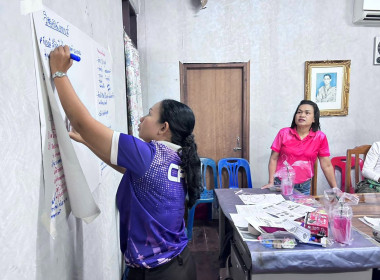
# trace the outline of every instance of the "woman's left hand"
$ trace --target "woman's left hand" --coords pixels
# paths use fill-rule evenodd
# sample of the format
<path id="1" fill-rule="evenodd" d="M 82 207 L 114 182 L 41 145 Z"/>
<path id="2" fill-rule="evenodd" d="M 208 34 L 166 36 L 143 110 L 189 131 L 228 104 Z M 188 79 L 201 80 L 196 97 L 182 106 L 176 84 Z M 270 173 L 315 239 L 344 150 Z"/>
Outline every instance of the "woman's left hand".
<path id="1" fill-rule="evenodd" d="M 69 132 L 69 135 L 71 139 L 77 142 L 87 145 L 86 141 L 85 141 L 79 133 L 73 128 L 72 127 L 72 131 Z"/>
<path id="2" fill-rule="evenodd" d="M 66 73 L 73 63 L 72 59 L 70 59 L 70 51 L 69 47 L 66 45 L 64 46 L 60 46 L 55 49 L 51 52 L 49 56 L 51 58 L 49 59 L 51 74 L 57 73 L 56 72 L 58 71 Z"/>

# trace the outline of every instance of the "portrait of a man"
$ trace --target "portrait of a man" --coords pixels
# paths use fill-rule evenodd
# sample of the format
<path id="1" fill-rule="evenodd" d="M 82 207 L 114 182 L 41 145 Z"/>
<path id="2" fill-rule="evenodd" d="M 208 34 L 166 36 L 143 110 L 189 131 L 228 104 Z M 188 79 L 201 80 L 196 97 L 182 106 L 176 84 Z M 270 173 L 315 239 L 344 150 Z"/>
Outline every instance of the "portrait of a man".
<path id="1" fill-rule="evenodd" d="M 327 60 L 323 61 L 305 61 L 305 99 L 310 100 L 317 103 L 320 110 L 320 116 L 333 116 L 348 115 L 348 109 L 349 88 L 350 82 L 350 70 L 351 60 Z"/>
<path id="2" fill-rule="evenodd" d="M 317 84 L 316 101 L 319 102 L 335 102 L 336 100 L 336 73 L 319 73 L 317 76 Z"/>

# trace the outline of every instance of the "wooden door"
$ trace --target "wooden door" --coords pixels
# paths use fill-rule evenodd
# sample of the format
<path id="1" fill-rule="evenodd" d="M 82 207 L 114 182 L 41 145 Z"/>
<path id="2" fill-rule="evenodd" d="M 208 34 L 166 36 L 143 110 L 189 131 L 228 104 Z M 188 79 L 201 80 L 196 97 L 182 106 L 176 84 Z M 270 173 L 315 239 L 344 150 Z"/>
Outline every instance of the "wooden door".
<path id="1" fill-rule="evenodd" d="M 248 89 L 249 69 L 249 62 L 246 63 L 204 64 L 184 64 L 180 63 L 181 81 L 181 101 L 190 106 L 195 114 L 196 122 L 194 132 L 195 137 L 198 147 L 198 152 L 201 157 L 208 157 L 213 159 L 218 163 L 219 159 L 229 157 L 235 157 L 249 159 L 249 93 Z"/>

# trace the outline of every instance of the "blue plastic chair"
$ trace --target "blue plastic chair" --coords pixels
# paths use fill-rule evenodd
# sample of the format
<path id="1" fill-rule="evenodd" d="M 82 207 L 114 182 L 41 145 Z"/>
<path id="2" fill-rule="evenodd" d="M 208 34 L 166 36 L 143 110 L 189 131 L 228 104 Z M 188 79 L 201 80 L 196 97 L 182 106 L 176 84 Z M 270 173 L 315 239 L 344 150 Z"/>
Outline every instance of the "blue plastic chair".
<path id="1" fill-rule="evenodd" d="M 229 183 L 228 187 L 231 188 L 239 188 L 238 183 L 238 172 L 239 168 L 244 168 L 246 175 L 248 184 L 248 188 L 252 188 L 251 175 L 249 162 L 246 160 L 242 158 L 225 158 L 220 160 L 219 159 L 218 165 L 219 187 L 223 189 L 222 182 L 223 184 L 222 179 L 223 179 L 222 174 L 223 168 L 227 169 L 229 181 Z"/>
<path id="2" fill-rule="evenodd" d="M 202 192 L 200 197 L 196 202 L 191 209 L 188 210 L 187 225 L 187 234 L 188 240 L 192 240 L 192 235 L 194 219 L 195 209 L 198 204 L 205 203 L 213 203 L 214 199 L 214 190 L 207 190 L 206 183 L 206 176 L 207 172 L 206 172 L 208 167 L 211 167 L 213 175 L 214 185 L 215 188 L 218 188 L 217 177 L 217 172 L 216 165 L 215 161 L 209 158 L 200 158 L 201 162 L 202 186 L 203 184 L 204 190 L 203 192 Z M 210 221 L 212 218 L 212 211 L 209 210 L 208 216 L 209 214 L 209 216 Z"/>

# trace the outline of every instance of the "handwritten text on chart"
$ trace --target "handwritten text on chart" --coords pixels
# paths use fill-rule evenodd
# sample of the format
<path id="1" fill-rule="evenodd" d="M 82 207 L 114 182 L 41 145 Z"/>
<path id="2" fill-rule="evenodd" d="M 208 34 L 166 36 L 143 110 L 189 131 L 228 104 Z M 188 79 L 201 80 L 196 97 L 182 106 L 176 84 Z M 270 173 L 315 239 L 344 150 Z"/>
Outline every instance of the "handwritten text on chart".
<path id="1" fill-rule="evenodd" d="M 43 11 L 44 18 L 45 24 L 48 27 L 68 37 L 69 35 L 69 28 L 67 24 L 66 27 L 65 27 L 59 24 L 59 22 L 52 18 L 51 18 L 48 16 L 46 11 Z"/>
<path id="2" fill-rule="evenodd" d="M 63 211 L 63 207 L 68 200 L 68 196 L 65 177 L 59 146 L 57 142 L 57 137 L 55 128 L 54 123 L 50 115 L 49 117 L 49 128 L 46 133 L 48 142 L 47 141 L 48 149 L 50 156 L 51 160 L 50 167 L 52 171 L 53 177 L 50 183 L 54 184 L 55 188 L 51 202 L 50 211 L 50 218 L 53 219 L 57 218 Z"/>
<path id="3" fill-rule="evenodd" d="M 97 96 L 99 98 L 114 98 L 114 97 L 113 93 L 112 95 L 98 91 Z"/>
<path id="4" fill-rule="evenodd" d="M 46 60 L 49 56 L 51 51 L 60 46 L 66 45 L 65 41 L 62 41 L 64 40 L 43 36 L 39 38 L 39 43 L 45 47 L 44 52 L 44 56 Z M 76 55 L 81 56 L 82 54 L 81 50 L 78 49 L 72 45 L 69 46 L 70 52 Z"/>
<path id="5" fill-rule="evenodd" d="M 45 26 L 52 29 L 53 30 L 58 32 L 60 34 L 57 34 L 57 38 L 48 36 L 41 36 L 39 39 L 39 43 L 45 47 L 44 53 L 45 59 L 47 59 L 50 53 L 50 51 L 54 49 L 59 46 L 66 45 L 65 40 L 65 38 L 69 38 L 69 25 L 63 26 L 65 25 L 61 25 L 59 21 L 49 16 L 47 12 L 43 10 L 43 15 L 44 15 L 43 19 Z M 70 48 L 70 52 L 76 55 L 81 56 L 82 52 L 78 49 L 72 45 L 68 44 Z M 65 37 L 61 38 L 63 34 Z"/>
<path id="6" fill-rule="evenodd" d="M 109 104 L 108 103 L 107 99 L 114 98 L 110 82 L 111 81 L 110 77 L 112 72 L 109 68 L 109 65 L 107 68 L 107 61 L 105 57 L 105 54 L 99 50 L 98 49 L 98 54 L 100 54 L 97 59 L 96 61 L 98 66 L 97 68 L 98 72 L 97 94 L 98 112 L 98 116 L 100 117 L 108 115 L 108 110 L 105 108 L 101 108 L 105 107 Z"/>
<path id="7" fill-rule="evenodd" d="M 109 111 L 107 110 L 103 110 L 105 111 L 101 110 L 98 112 L 98 116 L 104 116 L 109 114 Z"/>
<path id="8" fill-rule="evenodd" d="M 102 160 L 100 164 L 100 167 L 101 177 L 103 174 L 104 169 L 107 168 L 108 165 L 104 162 Z"/>
<path id="9" fill-rule="evenodd" d="M 97 56 L 95 61 L 96 69 L 95 75 L 97 76 L 96 88 L 97 108 L 97 112 L 98 120 L 102 122 L 106 126 L 111 128 L 111 120 L 110 113 L 112 111 L 110 107 L 112 103 L 111 99 L 115 98 L 113 92 L 111 85 L 111 78 L 112 72 L 111 67 L 108 63 L 107 55 L 102 50 L 97 49 Z M 103 176 L 106 170 L 108 165 L 101 161 L 99 166 L 100 170 L 100 176 Z"/>

